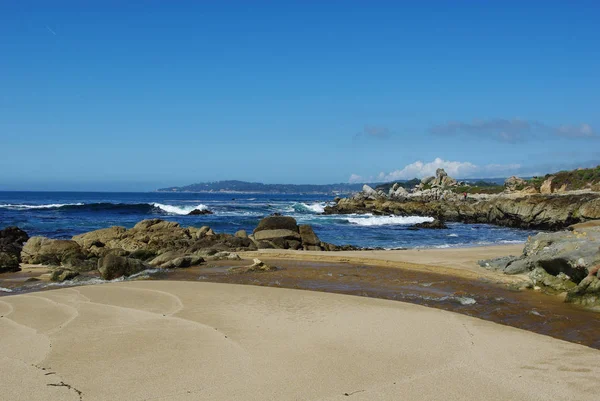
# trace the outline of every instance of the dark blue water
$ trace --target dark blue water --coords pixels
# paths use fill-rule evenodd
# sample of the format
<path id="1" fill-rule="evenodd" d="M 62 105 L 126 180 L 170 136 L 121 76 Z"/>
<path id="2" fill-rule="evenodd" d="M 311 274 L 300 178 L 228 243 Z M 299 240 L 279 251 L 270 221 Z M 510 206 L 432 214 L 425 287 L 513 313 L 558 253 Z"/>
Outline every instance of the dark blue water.
<path id="1" fill-rule="evenodd" d="M 485 225 L 449 224 L 450 230 L 407 230 L 412 224 L 424 221 L 421 217 L 397 216 L 345 215 L 324 216 L 319 214 L 332 197 L 316 195 L 289 195 L 166 193 L 96 193 L 74 192 L 0 192 L 0 229 L 15 224 L 32 235 L 40 235 L 56 238 L 69 238 L 77 234 L 115 225 L 130 227 L 143 219 L 156 218 L 179 222 L 183 226 L 209 226 L 217 232 L 234 233 L 241 228 L 251 232 L 262 217 L 275 213 L 293 216 L 301 224 L 311 224 L 322 241 L 366 247 L 396 248 L 401 247 L 445 247 L 468 246 L 523 242 L 534 232 Z M 214 215 L 188 216 L 188 212 L 197 208 L 213 210 Z"/>

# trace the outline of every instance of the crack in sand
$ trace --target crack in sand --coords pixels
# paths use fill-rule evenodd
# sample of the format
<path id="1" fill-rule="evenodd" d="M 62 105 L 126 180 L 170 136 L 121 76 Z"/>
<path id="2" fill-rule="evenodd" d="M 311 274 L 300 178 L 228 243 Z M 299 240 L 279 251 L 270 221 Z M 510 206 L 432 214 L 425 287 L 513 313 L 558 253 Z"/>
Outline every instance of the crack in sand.
<path id="1" fill-rule="evenodd" d="M 47 384 L 47 386 L 60 387 L 65 387 L 77 393 L 79 397 L 79 400 L 82 401 L 83 399 L 83 392 L 69 384 L 65 383 L 62 381 L 58 383 L 51 383 Z"/>

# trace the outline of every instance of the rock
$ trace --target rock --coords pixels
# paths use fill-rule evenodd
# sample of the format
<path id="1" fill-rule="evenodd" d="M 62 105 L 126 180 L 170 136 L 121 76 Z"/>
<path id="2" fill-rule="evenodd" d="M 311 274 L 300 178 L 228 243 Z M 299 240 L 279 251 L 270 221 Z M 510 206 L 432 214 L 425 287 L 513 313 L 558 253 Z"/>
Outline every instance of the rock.
<path id="1" fill-rule="evenodd" d="M 253 233 L 254 240 L 259 244 L 258 247 L 264 249 L 270 247 L 282 249 L 289 249 L 288 239 L 297 241 L 301 240 L 299 229 L 295 219 L 291 217 L 279 216 L 270 216 L 261 220 Z"/>
<path id="2" fill-rule="evenodd" d="M 429 176 L 427 177 L 426 177 L 421 180 L 421 184 L 424 185 L 430 184 L 432 182 L 437 178 L 434 176 Z"/>
<path id="3" fill-rule="evenodd" d="M 230 268 L 229 271 L 235 273 L 240 273 L 261 272 L 268 272 L 275 271 L 278 269 L 275 267 L 267 264 L 263 262 L 259 259 L 254 259 L 253 264 L 249 266 L 239 267 Z"/>
<path id="4" fill-rule="evenodd" d="M 185 268 L 199 265 L 205 262 L 204 258 L 200 256 L 196 255 L 187 255 L 189 256 L 184 256 L 173 259 L 166 262 L 157 267 L 168 269 L 171 268 Z"/>
<path id="5" fill-rule="evenodd" d="M 555 276 L 547 273 L 543 268 L 539 267 L 530 272 L 529 276 L 534 286 L 542 286 L 550 288 L 555 291 L 560 292 L 565 292 L 573 289 L 578 286 L 565 274 L 561 273 Z"/>
<path id="6" fill-rule="evenodd" d="M 283 229 L 293 231 L 299 233 L 298 225 L 295 219 L 291 217 L 283 216 L 270 216 L 262 219 L 254 230 L 254 235 L 258 232 L 266 230 L 270 230 Z"/>
<path id="7" fill-rule="evenodd" d="M 365 184 L 362 189 L 362 195 L 367 199 L 376 199 L 380 197 L 380 194 L 371 187 L 369 185 Z"/>
<path id="8" fill-rule="evenodd" d="M 321 241 L 315 233 L 310 225 L 299 225 L 299 229 L 302 245 L 306 247 L 311 246 L 316 246 L 320 245 Z"/>
<path id="9" fill-rule="evenodd" d="M 67 280 L 71 280 L 76 277 L 79 276 L 80 273 L 76 271 L 67 269 L 58 268 L 53 271 L 50 277 L 51 281 L 60 282 L 66 281 Z"/>
<path id="10" fill-rule="evenodd" d="M 448 175 L 443 168 L 438 168 L 436 171 L 436 175 L 435 179 L 430 182 L 431 187 L 441 187 L 443 188 L 457 185 L 457 181 L 453 178 L 449 176 Z"/>
<path id="11" fill-rule="evenodd" d="M 300 234 L 296 231 L 289 230 L 285 229 L 275 229 L 271 230 L 265 230 L 254 233 L 254 237 L 257 241 L 261 241 L 277 239 L 301 239 Z"/>
<path id="12" fill-rule="evenodd" d="M 518 257 L 510 255 L 510 256 L 503 257 L 492 259 L 482 260 L 478 261 L 479 266 L 492 270 L 498 270 L 503 271 L 510 264 L 518 259 Z"/>
<path id="13" fill-rule="evenodd" d="M 8 227 L 0 231 L 0 273 L 7 272 L 13 272 L 20 271 L 21 253 L 24 244 L 29 238 L 26 232 L 16 227 Z"/>
<path id="14" fill-rule="evenodd" d="M 217 252 L 213 254 L 209 255 L 203 254 L 198 254 L 199 256 L 203 256 L 205 260 L 211 261 L 228 260 L 241 260 L 241 258 L 237 253 L 229 252 L 223 251 L 225 252 Z"/>
<path id="15" fill-rule="evenodd" d="M 248 235 L 246 231 L 244 230 L 238 230 L 234 235 L 235 237 L 240 238 L 248 238 Z"/>
<path id="16" fill-rule="evenodd" d="M 73 267 L 79 267 L 85 263 L 86 256 L 77 242 L 70 240 L 58 240 L 41 237 L 31 237 L 25 244 L 21 252 L 21 257 L 24 263 L 52 265 L 63 265 Z"/>
<path id="17" fill-rule="evenodd" d="M 180 251 L 168 251 L 156 257 L 149 262 L 150 265 L 158 267 L 159 266 L 170 261 L 184 256 L 182 252 Z"/>
<path id="18" fill-rule="evenodd" d="M 432 220 L 434 221 L 428 222 L 418 223 L 413 225 L 414 228 L 431 229 L 448 229 L 447 225 L 442 221 L 437 219 Z"/>
<path id="19" fill-rule="evenodd" d="M 194 209 L 187 214 L 191 216 L 198 215 L 212 215 L 213 213 L 213 212 L 207 209 L 201 209 L 203 210 L 198 209 Z"/>
<path id="20" fill-rule="evenodd" d="M 132 258 L 144 261 L 152 260 L 153 259 L 157 256 L 156 253 L 147 249 L 139 249 L 129 254 L 130 259 L 131 258 Z M 121 255 L 119 256 L 123 256 L 125 255 Z"/>
<path id="21" fill-rule="evenodd" d="M 545 194 L 550 194 L 553 192 L 552 189 L 552 181 L 554 177 L 552 176 L 551 176 L 545 180 L 542 184 L 540 188 L 540 193 Z"/>
<path id="22" fill-rule="evenodd" d="M 142 261 L 135 259 L 108 254 L 100 259 L 98 262 L 98 269 L 103 279 L 112 280 L 119 277 L 126 276 L 126 277 L 144 270 L 149 267 Z"/>
<path id="23" fill-rule="evenodd" d="M 527 187 L 528 185 L 527 181 L 523 179 L 516 176 L 511 176 L 505 180 L 504 185 L 505 189 L 510 192 L 519 191 L 520 191 Z"/>

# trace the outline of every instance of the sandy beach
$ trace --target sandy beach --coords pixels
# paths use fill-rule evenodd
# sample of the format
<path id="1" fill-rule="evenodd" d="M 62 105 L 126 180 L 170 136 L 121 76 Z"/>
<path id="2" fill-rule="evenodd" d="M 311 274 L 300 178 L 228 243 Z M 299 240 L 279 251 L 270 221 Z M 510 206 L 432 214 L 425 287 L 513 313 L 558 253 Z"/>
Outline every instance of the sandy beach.
<path id="1" fill-rule="evenodd" d="M 596 380 L 600 371 L 600 351 L 520 330 L 449 312 L 393 301 L 296 290 L 209 283 L 146 281 L 78 287 L 5 297 L 0 300 L 0 373 L 3 377 L 2 394 L 6 400 L 276 400 L 391 400 L 482 400 L 596 400 Z"/>

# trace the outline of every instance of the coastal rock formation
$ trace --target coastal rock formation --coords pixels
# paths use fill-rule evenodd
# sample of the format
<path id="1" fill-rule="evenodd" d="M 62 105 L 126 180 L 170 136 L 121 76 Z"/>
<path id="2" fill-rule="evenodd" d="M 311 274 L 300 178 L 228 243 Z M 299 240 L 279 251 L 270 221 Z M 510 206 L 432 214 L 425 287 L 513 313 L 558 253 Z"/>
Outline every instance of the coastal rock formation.
<path id="1" fill-rule="evenodd" d="M 322 251 L 346 250 L 357 249 L 351 246 L 337 246 L 322 242 L 309 225 L 299 226 L 294 218 L 282 216 L 270 216 L 261 220 L 251 236 L 242 229 L 235 234 L 216 234 L 208 225 L 200 228 L 191 227 L 183 228 L 178 223 L 156 219 L 140 221 L 131 230 L 124 227 L 112 227 L 98 230 L 75 236 L 70 240 L 59 240 L 42 237 L 29 238 L 22 249 L 18 249 L 20 256 L 25 263 L 49 265 L 54 269 L 52 275 L 53 279 L 60 281 L 74 277 L 72 271 L 77 273 L 98 269 L 104 279 L 112 279 L 122 276 L 129 276 L 149 267 L 164 268 L 183 268 L 198 265 L 208 260 L 239 260 L 240 256 L 235 252 L 252 251 L 262 248 Z M 0 256 L 0 262 L 5 263 L 4 251 Z M 12 259 L 6 265 L 15 267 Z M 17 238 L 26 240 L 26 234 Z"/>
<path id="2" fill-rule="evenodd" d="M 484 223 L 510 227 L 552 230 L 562 229 L 572 224 L 600 218 L 600 194 L 584 193 L 541 195 L 525 195 L 518 197 L 507 195 L 492 195 L 477 197 L 469 197 L 465 202 L 452 192 L 433 189 L 411 193 L 405 200 L 399 201 L 390 198 L 372 200 L 359 196 L 342 199 L 334 205 L 325 207 L 324 214 L 334 214 L 371 213 L 377 215 L 407 215 L 434 217 L 446 221 L 454 221 L 468 223 Z"/>
<path id="3" fill-rule="evenodd" d="M 36 236 L 30 238 L 25 244 L 21 252 L 21 258 L 24 263 L 50 265 L 72 267 L 82 267 L 85 263 L 87 256 L 83 251 L 77 242 L 70 240 L 59 240 L 46 238 L 44 237 Z"/>
<path id="4" fill-rule="evenodd" d="M 7 272 L 15 272 L 21 270 L 19 266 L 21 259 L 21 252 L 23 245 L 29 238 L 26 232 L 16 227 L 8 227 L 0 231 L 0 273 Z"/>
<path id="5" fill-rule="evenodd" d="M 508 257 L 492 260 L 480 261 L 480 265 L 487 268 L 502 271 L 507 274 L 514 274 L 527 273 L 534 284 L 552 292 L 567 292 L 567 302 L 600 308 L 600 277 L 598 273 L 600 269 L 600 221 L 595 221 L 571 226 L 569 230 L 550 233 L 541 233 L 529 238 L 525 245 L 522 255 L 515 257 Z"/>

